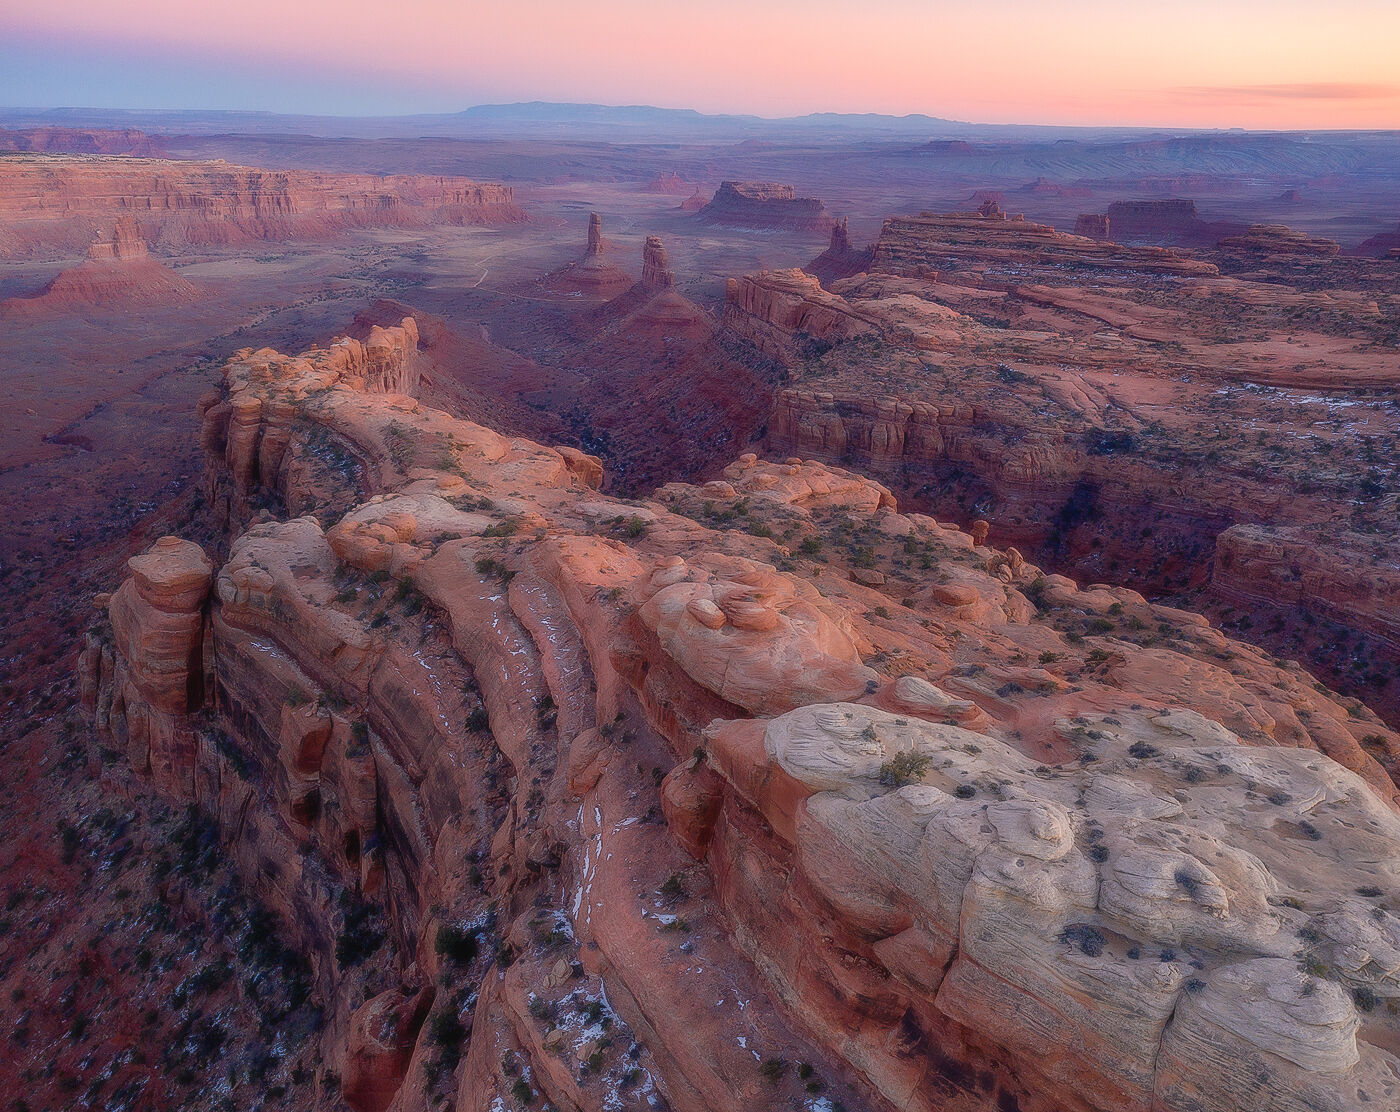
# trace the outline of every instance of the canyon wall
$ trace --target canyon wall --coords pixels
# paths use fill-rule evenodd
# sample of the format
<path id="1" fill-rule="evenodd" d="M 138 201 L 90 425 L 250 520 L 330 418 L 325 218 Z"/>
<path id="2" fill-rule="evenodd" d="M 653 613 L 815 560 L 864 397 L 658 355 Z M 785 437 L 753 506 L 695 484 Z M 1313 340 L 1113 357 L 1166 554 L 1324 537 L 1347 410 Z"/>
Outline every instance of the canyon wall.
<path id="1" fill-rule="evenodd" d="M 159 253 L 167 254 L 218 245 L 332 236 L 354 228 L 513 223 L 526 219 L 509 186 L 477 183 L 464 178 L 403 175 L 334 174 L 300 170 L 268 171 L 214 162 L 184 162 L 130 158 L 33 157 L 0 160 L 0 257 L 48 257 L 81 251 L 122 217 L 134 219 L 147 242 Z"/>
<path id="2" fill-rule="evenodd" d="M 416 330 L 408 323 L 291 358 L 268 350 L 238 352 L 202 409 L 208 500 L 230 530 L 226 560 L 172 537 L 132 560 L 80 662 L 83 698 L 103 739 L 171 796 L 209 811 L 245 877 L 314 960 L 329 1019 L 320 1037 L 347 1099 L 355 1109 L 515 1108 L 733 1110 L 792 1105 L 928 1112 L 1212 1112 L 1243 1107 L 1360 1111 L 1400 1100 L 1395 861 L 1400 859 L 1399 737 L 1298 670 L 1129 589 L 1079 585 L 930 516 L 902 512 L 889 488 L 827 463 L 742 457 L 705 485 L 669 484 L 644 501 L 605 496 L 596 458 L 496 433 L 416 401 Z M 362 1002 L 344 940 L 357 900 L 383 910 L 399 986 Z"/>

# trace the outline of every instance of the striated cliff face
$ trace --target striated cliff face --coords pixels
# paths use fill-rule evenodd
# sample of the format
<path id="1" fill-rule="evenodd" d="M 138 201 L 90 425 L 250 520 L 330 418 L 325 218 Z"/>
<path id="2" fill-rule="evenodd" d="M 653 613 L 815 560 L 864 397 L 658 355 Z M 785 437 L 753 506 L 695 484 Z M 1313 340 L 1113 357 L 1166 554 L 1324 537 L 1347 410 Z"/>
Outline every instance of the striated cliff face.
<path id="1" fill-rule="evenodd" d="M 873 332 L 874 326 L 860 315 L 859 310 L 843 299 L 824 290 L 819 279 L 799 269 L 766 272 L 727 280 L 723 324 L 733 334 L 751 344 L 766 356 L 788 365 L 795 365 L 811 348 L 811 344 L 829 344 Z"/>
<path id="2" fill-rule="evenodd" d="M 183 162 L 129 158 L 36 157 L 5 159 L 0 165 L 0 257 L 47 256 L 82 249 L 121 217 L 135 219 L 145 240 L 162 253 L 221 244 L 334 236 L 354 228 L 513 223 L 526 219 L 509 186 L 477 183 L 464 178 L 403 175 L 384 176 L 323 173 L 302 170 L 266 171 L 213 162 Z"/>
<path id="3" fill-rule="evenodd" d="M 1222 251 L 1247 257 L 1310 258 L 1325 258 L 1337 255 L 1340 249 L 1335 241 L 1309 236 L 1283 225 L 1254 224 L 1242 235 L 1224 237 L 1216 244 Z"/>
<path id="4" fill-rule="evenodd" d="M 1213 275 L 1218 271 L 1211 263 L 1184 256 L 1173 249 L 1156 247 L 1128 247 L 1058 232 L 1051 226 L 1032 223 L 1020 217 L 1009 218 L 996 205 L 981 212 L 940 215 L 931 213 L 887 219 L 874 250 L 873 270 L 891 274 L 920 275 L 947 270 L 966 270 L 973 260 L 984 265 L 1009 262 L 1028 252 L 1035 252 L 1041 265 L 1057 260 L 1077 266 L 1177 275 Z"/>
<path id="5" fill-rule="evenodd" d="M 102 737 L 167 792 L 212 814 L 231 857 L 311 958 L 328 1017 L 318 1037 L 340 1087 L 322 1082 L 321 1103 L 379 1110 L 522 1108 L 732 1110 L 782 1106 L 987 1112 L 1374 1109 L 1399 1100 L 1396 862 L 1400 856 L 1394 764 L 1400 739 L 1363 710 L 1349 710 L 1301 671 L 1124 588 L 1078 585 L 931 517 L 901 511 L 890 489 L 826 463 L 742 457 L 703 487 L 672 483 L 642 502 L 607 497 L 595 458 L 497 434 L 414 400 L 416 334 L 408 323 L 297 356 L 240 351 L 202 408 L 208 496 L 230 524 L 226 559 L 172 537 L 132 561 L 80 663 L 83 696 Z M 344 945 L 355 900 L 382 909 L 396 987 L 365 999 Z"/>
<path id="6" fill-rule="evenodd" d="M 759 229 L 777 229 L 824 234 L 830 233 L 834 221 L 818 198 L 797 198 L 794 186 L 774 183 L 723 181 L 709 202 L 697 212 L 700 219 L 712 223 Z"/>
<path id="7" fill-rule="evenodd" d="M 1388 393 L 1400 379 L 1400 362 L 1385 340 L 1400 314 L 1386 263 L 1270 249 L 1282 235 L 1259 233 L 1260 252 L 1234 247 L 1211 256 L 1249 273 L 1225 278 L 1207 258 L 1155 247 L 1126 247 L 1007 217 L 989 207 L 987 212 L 888 219 L 867 272 L 827 284 L 784 270 L 748 275 L 730 282 L 724 315 L 726 331 L 787 368 L 788 382 L 775 393 L 766 435 L 770 448 L 870 470 L 911 506 L 992 522 L 996 537 L 1065 572 L 1162 591 L 1202 588 L 1210 581 L 1217 536 L 1233 525 L 1316 526 L 1315 535 L 1362 534 L 1395 539 L 1396 490 L 1382 449 L 1400 445 L 1400 421 Z M 1392 670 L 1314 653 L 1322 674 L 1392 715 L 1400 713 L 1400 690 Z M 1372 636 L 1363 598 L 1350 616 L 1338 590 L 1327 612 L 1352 631 Z M 1324 649 L 1325 637 L 1303 640 Z"/>

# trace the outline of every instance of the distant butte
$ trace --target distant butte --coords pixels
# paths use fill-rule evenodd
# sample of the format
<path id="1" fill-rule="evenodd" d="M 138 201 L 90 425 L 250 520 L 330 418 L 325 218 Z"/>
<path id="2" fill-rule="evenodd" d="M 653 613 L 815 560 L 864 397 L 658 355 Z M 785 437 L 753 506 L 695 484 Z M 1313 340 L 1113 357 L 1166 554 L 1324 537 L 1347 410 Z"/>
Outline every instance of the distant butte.
<path id="1" fill-rule="evenodd" d="M 632 286 L 634 280 L 628 273 L 607 260 L 613 246 L 603 237 L 601 216 L 596 212 L 590 214 L 585 252 L 582 258 L 566 265 L 541 279 L 541 286 L 553 293 L 607 300 L 624 292 Z"/>
<path id="2" fill-rule="evenodd" d="M 785 184 L 737 181 L 724 181 L 708 204 L 697 214 L 702 221 L 729 226 L 829 234 L 834 221 L 817 198 L 798 198 L 794 186 Z"/>
<path id="3" fill-rule="evenodd" d="M 71 311 L 79 309 L 161 304 L 168 305 L 195 300 L 199 295 L 199 288 L 150 256 L 148 247 L 134 218 L 125 216 L 117 220 L 111 239 L 100 238 L 90 246 L 87 259 L 77 266 L 64 271 L 33 297 L 0 301 L 0 315 Z"/>

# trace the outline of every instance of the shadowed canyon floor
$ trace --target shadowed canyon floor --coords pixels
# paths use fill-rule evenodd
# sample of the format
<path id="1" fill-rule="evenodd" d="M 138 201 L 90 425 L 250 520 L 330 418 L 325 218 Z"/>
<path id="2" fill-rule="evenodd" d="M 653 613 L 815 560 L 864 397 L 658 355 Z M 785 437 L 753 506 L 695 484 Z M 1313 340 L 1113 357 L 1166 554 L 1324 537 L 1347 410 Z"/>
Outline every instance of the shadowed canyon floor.
<path id="1" fill-rule="evenodd" d="M 6 848 L 0 860 L 4 1085 L 33 1108 L 674 1109 L 1371 1109 L 1400 1103 L 1397 664 L 1400 262 L 1362 241 L 1395 226 L 1379 139 L 1304 151 L 1249 142 L 1145 150 L 1131 181 L 1113 141 L 1053 167 L 1030 143 L 676 145 L 147 134 L 55 129 L 15 137 L 0 198 L 0 370 L 10 391 L 0 466 Z"/>

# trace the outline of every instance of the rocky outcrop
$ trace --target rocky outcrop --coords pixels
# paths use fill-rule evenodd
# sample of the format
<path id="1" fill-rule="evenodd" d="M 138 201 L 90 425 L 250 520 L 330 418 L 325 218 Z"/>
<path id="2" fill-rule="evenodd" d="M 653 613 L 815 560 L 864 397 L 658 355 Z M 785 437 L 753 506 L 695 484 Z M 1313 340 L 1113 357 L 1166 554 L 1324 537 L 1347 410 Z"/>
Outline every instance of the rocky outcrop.
<path id="1" fill-rule="evenodd" d="M 797 197 L 795 187 L 786 184 L 734 181 L 723 181 L 709 202 L 698 213 L 699 219 L 709 223 L 762 230 L 780 230 L 803 233 L 828 234 L 834 222 L 819 199 Z"/>
<path id="2" fill-rule="evenodd" d="M 634 284 L 629 274 L 610 261 L 614 253 L 613 245 L 604 238 L 601 217 L 598 213 L 590 213 L 584 257 L 540 279 L 539 284 L 547 291 L 564 296 L 603 300 L 615 297 L 627 290 Z"/>
<path id="3" fill-rule="evenodd" d="M 1283 259 L 1323 259 L 1338 255 L 1340 248 L 1335 241 L 1310 236 L 1292 229 L 1285 225 L 1254 224 L 1243 235 L 1223 237 L 1216 246 L 1226 253 L 1244 256 L 1260 256 Z"/>
<path id="4" fill-rule="evenodd" d="M 178 275 L 175 271 L 150 257 L 148 247 L 135 220 L 130 217 L 121 217 L 117 222 L 111 238 L 100 238 L 89 247 L 88 258 L 76 267 L 63 271 L 34 296 L 0 301 L 0 315 L 62 314 L 90 309 L 118 309 L 139 306 L 160 306 L 175 305 L 196 300 L 200 295 L 199 287 Z"/>
<path id="5" fill-rule="evenodd" d="M 1109 239 L 1111 223 L 1110 217 L 1106 214 L 1079 214 L 1076 219 L 1074 231 L 1074 235 L 1095 239 Z"/>
<path id="6" fill-rule="evenodd" d="M 1210 275 L 1216 273 L 1214 265 L 1184 256 L 1170 248 L 1126 246 L 1058 233 L 1053 227 L 1008 216 L 999 210 L 946 214 L 922 213 L 916 217 L 887 218 L 874 249 L 873 271 L 905 275 L 923 275 L 984 269 L 991 275 L 1018 262 L 1026 254 L 1034 252 L 1042 264 L 1055 259 L 1079 267 L 1183 275 Z M 1110 223 L 1118 231 L 1117 218 L 1110 212 Z"/>
<path id="7" fill-rule="evenodd" d="M 873 255 L 872 249 L 857 250 L 850 241 L 847 218 L 843 218 L 832 226 L 831 238 L 828 248 L 802 269 L 816 276 L 825 284 L 865 272 L 870 266 Z"/>
<path id="8" fill-rule="evenodd" d="M 684 200 L 678 206 L 681 211 L 688 212 L 698 212 L 704 209 L 711 199 L 698 185 L 694 192 Z"/>
<path id="9" fill-rule="evenodd" d="M 1400 378 L 1400 363 L 1388 351 L 1389 275 L 1383 266 L 1319 255 L 1306 270 L 1287 254 L 1214 255 L 1241 276 L 1223 277 L 1214 264 L 1183 251 L 1113 244 L 998 215 L 967 213 L 888 219 L 868 272 L 820 288 L 783 270 L 750 275 L 731 283 L 723 321 L 728 334 L 788 368 L 788 382 L 774 394 L 765 444 L 772 451 L 868 470 L 913 508 L 950 513 L 965 525 L 985 517 L 999 539 L 1062 571 L 1166 591 L 1202 590 L 1210 580 L 1217 536 L 1237 523 L 1276 527 L 1326 522 L 1388 542 L 1396 537 L 1392 492 L 1377 450 L 1400 426 L 1383 397 Z M 1294 641 L 1267 635 L 1275 616 L 1252 627 L 1279 653 L 1300 651 L 1328 679 L 1400 721 L 1400 684 L 1370 643 L 1343 652 L 1344 634 L 1380 636 L 1334 609 L 1327 620 Z M 1235 621 L 1216 605 L 1203 598 L 1195 603 Z M 1299 628 L 1276 611 L 1280 628 Z"/>
<path id="10" fill-rule="evenodd" d="M 648 289 L 657 292 L 674 287 L 674 277 L 669 267 L 669 263 L 665 248 L 659 236 L 650 235 L 646 239 L 643 251 L 643 264 L 641 284 Z"/>
<path id="11" fill-rule="evenodd" d="M 643 191 L 648 193 L 686 197 L 690 196 L 696 188 L 688 183 L 675 171 L 657 173 L 654 177 L 643 186 Z"/>
<path id="12" fill-rule="evenodd" d="M 161 720 L 160 738 L 187 737 L 189 776 L 153 772 L 170 794 L 213 815 L 231 856 L 314 959 L 327 1017 L 321 1056 L 356 1109 L 533 1105 L 724 1112 L 818 1101 L 874 1110 L 1223 1112 L 1246 1106 L 1355 1112 L 1396 1103 L 1399 921 L 1386 897 L 1400 845 L 1399 793 L 1385 769 L 1400 741 L 1363 708 L 1345 706 L 1305 673 L 1135 592 L 1046 574 L 1015 551 L 898 506 L 889 489 L 829 464 L 743 457 L 704 487 L 670 484 L 649 501 L 601 495 L 597 460 L 496 433 L 394 392 L 413 336 L 406 326 L 370 351 L 342 342 L 295 357 L 242 351 L 225 367 L 223 390 L 202 403 L 212 498 L 230 506 L 230 554 L 216 572 L 196 546 L 168 539 L 134 562 L 81 662 L 83 690 L 108 747 L 141 756 L 130 723 Z M 381 910 L 393 942 L 377 989 L 335 955 L 353 899 Z"/>
<path id="13" fill-rule="evenodd" d="M 445 176 L 342 174 L 297 170 L 268 171 L 214 162 L 182 162 L 131 158 L 8 157 L 0 165 L 0 256 L 53 256 L 83 250 L 122 215 L 135 219 L 144 238 L 162 255 L 196 248 L 259 241 L 331 237 L 356 228 L 515 223 L 526 219 L 510 187 Z"/>
<path id="14" fill-rule="evenodd" d="M 1233 526 L 1217 536 L 1211 590 L 1247 608 L 1300 609 L 1327 615 L 1351 628 L 1379 637 L 1395 653 L 1400 653 L 1400 569 L 1396 566 L 1390 541 L 1372 536 L 1316 526 L 1268 526 L 1253 524 Z"/>
<path id="15" fill-rule="evenodd" d="M 795 269 L 769 272 L 727 280 L 723 323 L 730 332 L 750 343 L 768 357 L 790 365 L 796 363 L 815 345 L 827 345 L 875 331 L 874 327 L 849 303 L 823 289 L 818 278 Z"/>

